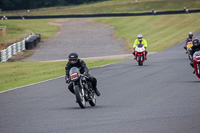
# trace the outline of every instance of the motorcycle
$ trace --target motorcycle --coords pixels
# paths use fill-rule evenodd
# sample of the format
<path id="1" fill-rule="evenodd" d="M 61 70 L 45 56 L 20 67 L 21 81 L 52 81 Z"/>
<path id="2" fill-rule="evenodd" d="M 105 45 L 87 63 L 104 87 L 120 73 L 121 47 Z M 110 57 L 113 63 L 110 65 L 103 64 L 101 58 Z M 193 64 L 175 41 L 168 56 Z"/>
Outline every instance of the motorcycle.
<path id="1" fill-rule="evenodd" d="M 143 44 L 137 44 L 136 48 L 135 49 L 135 58 L 138 63 L 139 66 L 142 66 L 144 61 L 146 57 L 144 56 L 146 56 L 145 53 L 145 46 L 144 48 Z"/>
<path id="2" fill-rule="evenodd" d="M 188 55 L 189 60 L 192 61 L 193 60 L 191 55 L 190 52 L 191 48 L 193 45 L 193 43 L 191 41 L 187 43 L 187 52 L 186 52 Z"/>
<path id="3" fill-rule="evenodd" d="M 200 51 L 198 51 L 194 53 L 193 56 L 193 66 L 195 70 L 196 75 L 199 79 L 200 77 Z"/>
<path id="4" fill-rule="evenodd" d="M 96 104 L 96 100 L 95 93 L 92 87 L 92 83 L 90 81 L 89 83 L 88 77 L 82 74 L 80 74 L 80 70 L 76 67 L 72 67 L 70 70 L 69 74 L 70 76 L 70 81 L 73 85 L 74 92 L 76 97 L 77 102 L 82 109 L 86 107 L 86 102 L 90 102 L 88 103 L 92 106 L 95 106 Z"/>

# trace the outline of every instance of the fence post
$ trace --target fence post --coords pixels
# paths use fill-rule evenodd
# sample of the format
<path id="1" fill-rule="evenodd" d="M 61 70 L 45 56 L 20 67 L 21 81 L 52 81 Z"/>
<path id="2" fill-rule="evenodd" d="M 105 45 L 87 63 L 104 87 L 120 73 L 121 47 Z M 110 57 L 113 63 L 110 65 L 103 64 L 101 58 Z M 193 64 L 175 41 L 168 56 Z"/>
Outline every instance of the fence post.
<path id="1" fill-rule="evenodd" d="M 20 42 L 17 43 L 18 47 L 18 52 L 21 52 L 21 49 Z"/>
<path id="2" fill-rule="evenodd" d="M 8 59 L 8 55 L 9 57 L 8 52 L 8 47 L 6 50 L 6 62 Z"/>
<path id="3" fill-rule="evenodd" d="M 13 46 L 14 45 L 11 45 L 11 53 L 12 57 L 14 53 Z"/>
<path id="4" fill-rule="evenodd" d="M 13 55 L 17 54 L 16 53 L 16 43 L 14 43 L 13 46 Z"/>
<path id="5" fill-rule="evenodd" d="M 19 50 L 18 49 L 18 43 L 16 43 L 16 54 Z"/>
<path id="6" fill-rule="evenodd" d="M 20 53 L 22 50 L 22 42 L 23 41 L 19 42 L 20 46 Z"/>
<path id="7" fill-rule="evenodd" d="M 22 47 L 23 45 L 22 50 L 25 50 L 25 38 L 22 42 Z"/>
<path id="8" fill-rule="evenodd" d="M 23 51 L 23 44 L 21 40 L 20 45 L 20 50 Z"/>
<path id="9" fill-rule="evenodd" d="M 5 62 L 6 60 L 6 49 L 1 51 L 1 57 L 2 55 L 1 59 L 2 58 L 1 62 Z"/>
<path id="10" fill-rule="evenodd" d="M 7 59 L 11 58 L 12 57 L 11 52 L 11 47 L 10 45 L 7 49 L 8 53 L 8 58 Z"/>

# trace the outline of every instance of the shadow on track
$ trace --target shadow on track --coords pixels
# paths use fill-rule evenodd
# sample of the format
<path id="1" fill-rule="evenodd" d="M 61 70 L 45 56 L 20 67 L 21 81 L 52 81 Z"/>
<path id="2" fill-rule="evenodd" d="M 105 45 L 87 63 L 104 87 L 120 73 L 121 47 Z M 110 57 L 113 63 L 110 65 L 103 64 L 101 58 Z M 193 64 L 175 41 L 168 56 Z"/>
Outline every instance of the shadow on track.
<path id="1" fill-rule="evenodd" d="M 75 106 L 71 107 L 65 107 L 55 108 L 52 110 L 82 110 L 79 106 Z M 97 109 L 108 108 L 108 106 L 100 105 L 98 107 L 98 105 L 94 107 L 92 107 L 88 105 L 89 106 L 85 106 L 87 107 L 83 109 L 83 110 L 90 109 Z"/>
<path id="2" fill-rule="evenodd" d="M 200 79 L 199 81 L 179 81 L 182 83 L 200 83 Z"/>

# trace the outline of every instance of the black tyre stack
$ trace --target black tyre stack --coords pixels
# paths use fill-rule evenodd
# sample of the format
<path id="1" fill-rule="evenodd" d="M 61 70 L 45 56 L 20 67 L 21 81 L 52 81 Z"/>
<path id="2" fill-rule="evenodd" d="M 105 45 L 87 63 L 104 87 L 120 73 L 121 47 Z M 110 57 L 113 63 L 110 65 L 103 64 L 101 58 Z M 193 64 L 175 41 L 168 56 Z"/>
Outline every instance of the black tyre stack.
<path id="1" fill-rule="evenodd" d="M 33 35 L 32 35 L 28 38 L 25 40 L 25 48 L 28 50 L 32 49 L 37 46 L 37 45 L 40 41 L 41 39 L 41 35 L 39 34 L 35 34 Z"/>

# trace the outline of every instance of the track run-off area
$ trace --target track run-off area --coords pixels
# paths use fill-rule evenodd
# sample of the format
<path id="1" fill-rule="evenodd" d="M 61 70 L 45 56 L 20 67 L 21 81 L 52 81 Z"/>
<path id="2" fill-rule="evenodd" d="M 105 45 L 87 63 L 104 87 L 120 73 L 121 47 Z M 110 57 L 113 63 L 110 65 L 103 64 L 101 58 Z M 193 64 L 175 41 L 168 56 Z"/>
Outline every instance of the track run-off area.
<path id="1" fill-rule="evenodd" d="M 85 109 L 81 109 L 76 102 L 75 96 L 68 90 L 63 77 L 20 88 L 2 93 L 0 93 L 0 132 L 3 133 L 86 133 L 123 133 L 196 133 L 200 133 L 200 81 L 193 73 L 192 75 L 193 70 L 189 64 L 189 60 L 183 48 L 185 42 L 181 42 L 174 46 L 163 51 L 148 55 L 148 60 L 144 62 L 144 66 L 138 66 L 137 62 L 132 59 L 98 68 L 92 69 L 90 71 L 91 75 L 95 76 L 98 81 L 98 87 L 102 94 L 101 96 L 97 98 L 97 105 L 94 107 L 87 106 Z M 195 36 L 200 36 L 198 32 Z"/>

